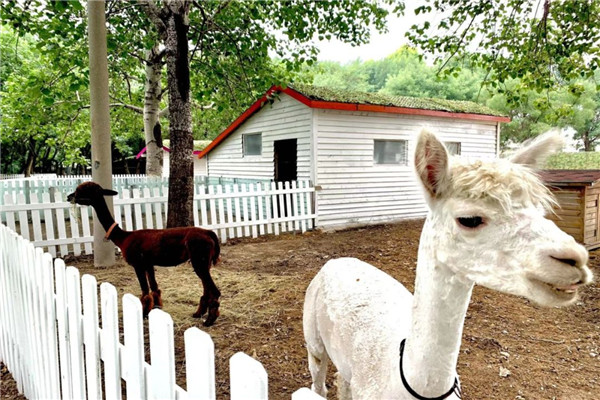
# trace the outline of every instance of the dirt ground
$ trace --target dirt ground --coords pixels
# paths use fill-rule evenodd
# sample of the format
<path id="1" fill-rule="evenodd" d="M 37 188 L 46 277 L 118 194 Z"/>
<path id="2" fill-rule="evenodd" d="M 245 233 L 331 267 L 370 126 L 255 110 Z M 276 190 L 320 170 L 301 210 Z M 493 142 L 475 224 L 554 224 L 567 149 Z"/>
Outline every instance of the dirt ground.
<path id="1" fill-rule="evenodd" d="M 230 241 L 222 247 L 222 262 L 211 272 L 222 293 L 221 315 L 214 326 L 207 328 L 215 343 L 217 399 L 229 398 L 229 358 L 239 350 L 261 361 L 269 375 L 269 393 L 271 399 L 290 399 L 294 390 L 311 385 L 302 332 L 302 308 L 305 289 L 314 275 L 328 259 L 347 256 L 357 257 L 378 267 L 395 277 L 412 291 L 422 220 L 334 232 L 310 232 L 306 234 Z M 458 368 L 465 400 L 484 399 L 537 399 L 596 400 L 600 398 L 600 286 L 596 283 L 585 289 L 579 302 L 567 309 L 541 308 L 524 299 L 502 294 L 480 287 L 475 288 L 466 319 Z M 174 321 L 178 384 L 185 388 L 185 378 L 183 333 L 188 327 L 197 326 L 204 330 L 199 320 L 191 317 L 196 308 L 200 292 L 199 282 L 189 264 L 173 268 L 157 268 L 157 280 L 163 291 L 164 311 L 170 313 Z M 67 264 L 77 266 L 83 273 L 92 273 L 101 282 L 107 281 L 115 285 L 121 295 L 128 292 L 139 295 L 139 288 L 133 269 L 121 260 L 117 266 L 107 269 L 95 269 L 89 257 L 66 260 Z M 600 249 L 590 253 L 590 264 L 596 275 L 600 275 Z M 12 391 L 3 367 L 3 398 L 9 398 Z M 330 398 L 336 398 L 332 377 L 334 368 L 330 368 Z"/>

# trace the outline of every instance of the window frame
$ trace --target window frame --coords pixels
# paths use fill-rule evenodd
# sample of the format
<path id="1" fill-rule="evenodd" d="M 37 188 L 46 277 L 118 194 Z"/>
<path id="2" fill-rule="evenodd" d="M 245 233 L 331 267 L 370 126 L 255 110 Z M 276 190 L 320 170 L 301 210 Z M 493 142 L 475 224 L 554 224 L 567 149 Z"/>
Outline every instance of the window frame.
<path id="1" fill-rule="evenodd" d="M 444 141 L 443 143 L 446 148 L 448 152 L 451 156 L 460 156 L 462 153 L 462 142 L 458 141 Z M 457 146 L 458 152 L 456 153 L 451 152 L 449 147 L 448 145 L 450 144 L 456 144 Z"/>
<path id="2" fill-rule="evenodd" d="M 403 166 L 408 166 L 409 161 L 408 153 L 409 141 L 405 139 L 374 139 L 373 144 L 373 166 Z M 377 142 L 382 143 L 398 143 L 402 146 L 400 150 L 402 152 L 394 153 L 401 155 L 400 161 L 394 162 L 378 162 L 379 157 L 377 157 Z M 385 148 L 383 151 L 385 152 Z"/>
<path id="3" fill-rule="evenodd" d="M 243 134 L 242 137 L 242 157 L 261 157 L 262 155 L 262 148 L 263 150 L 262 141 L 262 135 L 261 131 L 256 133 L 251 133 Z M 254 154 L 255 153 L 251 154 L 247 153 L 247 143 L 248 145 L 247 138 L 253 136 L 258 136 L 259 138 L 259 143 L 260 145 L 258 153 Z"/>

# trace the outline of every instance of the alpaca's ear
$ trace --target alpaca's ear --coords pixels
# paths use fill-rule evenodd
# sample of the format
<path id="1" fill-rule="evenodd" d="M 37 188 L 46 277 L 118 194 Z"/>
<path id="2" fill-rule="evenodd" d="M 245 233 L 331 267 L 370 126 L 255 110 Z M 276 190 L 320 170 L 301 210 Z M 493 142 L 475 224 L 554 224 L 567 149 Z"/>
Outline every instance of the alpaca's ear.
<path id="1" fill-rule="evenodd" d="M 424 129 L 419 135 L 415 151 L 415 169 L 428 194 L 432 198 L 436 198 L 442 195 L 449 179 L 448 154 L 446 148 L 437 138 L 434 134 Z"/>
<path id="2" fill-rule="evenodd" d="M 552 130 L 541 135 L 525 143 L 523 148 L 518 151 L 510 160 L 514 163 L 536 167 L 542 166 L 546 158 L 563 147 L 564 141 L 557 130 Z"/>
<path id="3" fill-rule="evenodd" d="M 112 190 L 106 189 L 102 189 L 102 192 L 104 196 L 114 196 L 118 194 L 118 192 Z"/>

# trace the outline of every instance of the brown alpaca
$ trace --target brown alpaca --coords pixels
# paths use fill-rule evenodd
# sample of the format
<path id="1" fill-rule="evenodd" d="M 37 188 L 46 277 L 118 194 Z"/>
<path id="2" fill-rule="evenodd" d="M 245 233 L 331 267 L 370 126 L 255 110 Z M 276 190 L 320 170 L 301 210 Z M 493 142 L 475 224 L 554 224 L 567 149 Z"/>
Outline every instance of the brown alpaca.
<path id="1" fill-rule="evenodd" d="M 204 325 L 209 326 L 213 324 L 219 315 L 219 301 L 220 293 L 210 275 L 210 266 L 216 264 L 220 255 L 220 245 L 217 235 L 212 231 L 196 227 L 182 227 L 162 229 L 145 229 L 133 231 L 125 231 L 116 224 L 110 212 L 103 196 L 115 196 L 117 192 L 105 189 L 93 182 L 84 182 L 77 187 L 74 193 L 70 194 L 67 198 L 69 202 L 93 207 L 101 224 L 107 232 L 105 237 L 121 249 L 122 254 L 127 263 L 134 267 L 142 291 L 141 300 L 145 317 L 153 307 L 162 308 L 161 292 L 156 282 L 154 266 L 175 266 L 190 260 L 195 272 L 201 280 L 204 292 L 200 299 L 198 308 L 193 317 L 200 318 L 208 311 Z"/>

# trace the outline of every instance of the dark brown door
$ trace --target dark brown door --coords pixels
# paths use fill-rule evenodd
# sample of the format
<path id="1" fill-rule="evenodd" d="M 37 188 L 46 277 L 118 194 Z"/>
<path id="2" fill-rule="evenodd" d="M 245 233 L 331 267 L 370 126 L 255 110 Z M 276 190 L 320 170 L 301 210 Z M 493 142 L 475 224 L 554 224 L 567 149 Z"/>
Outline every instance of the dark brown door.
<path id="1" fill-rule="evenodd" d="M 274 142 L 274 177 L 275 181 L 293 181 L 297 179 L 297 139 L 290 139 L 286 140 L 279 140 Z"/>

